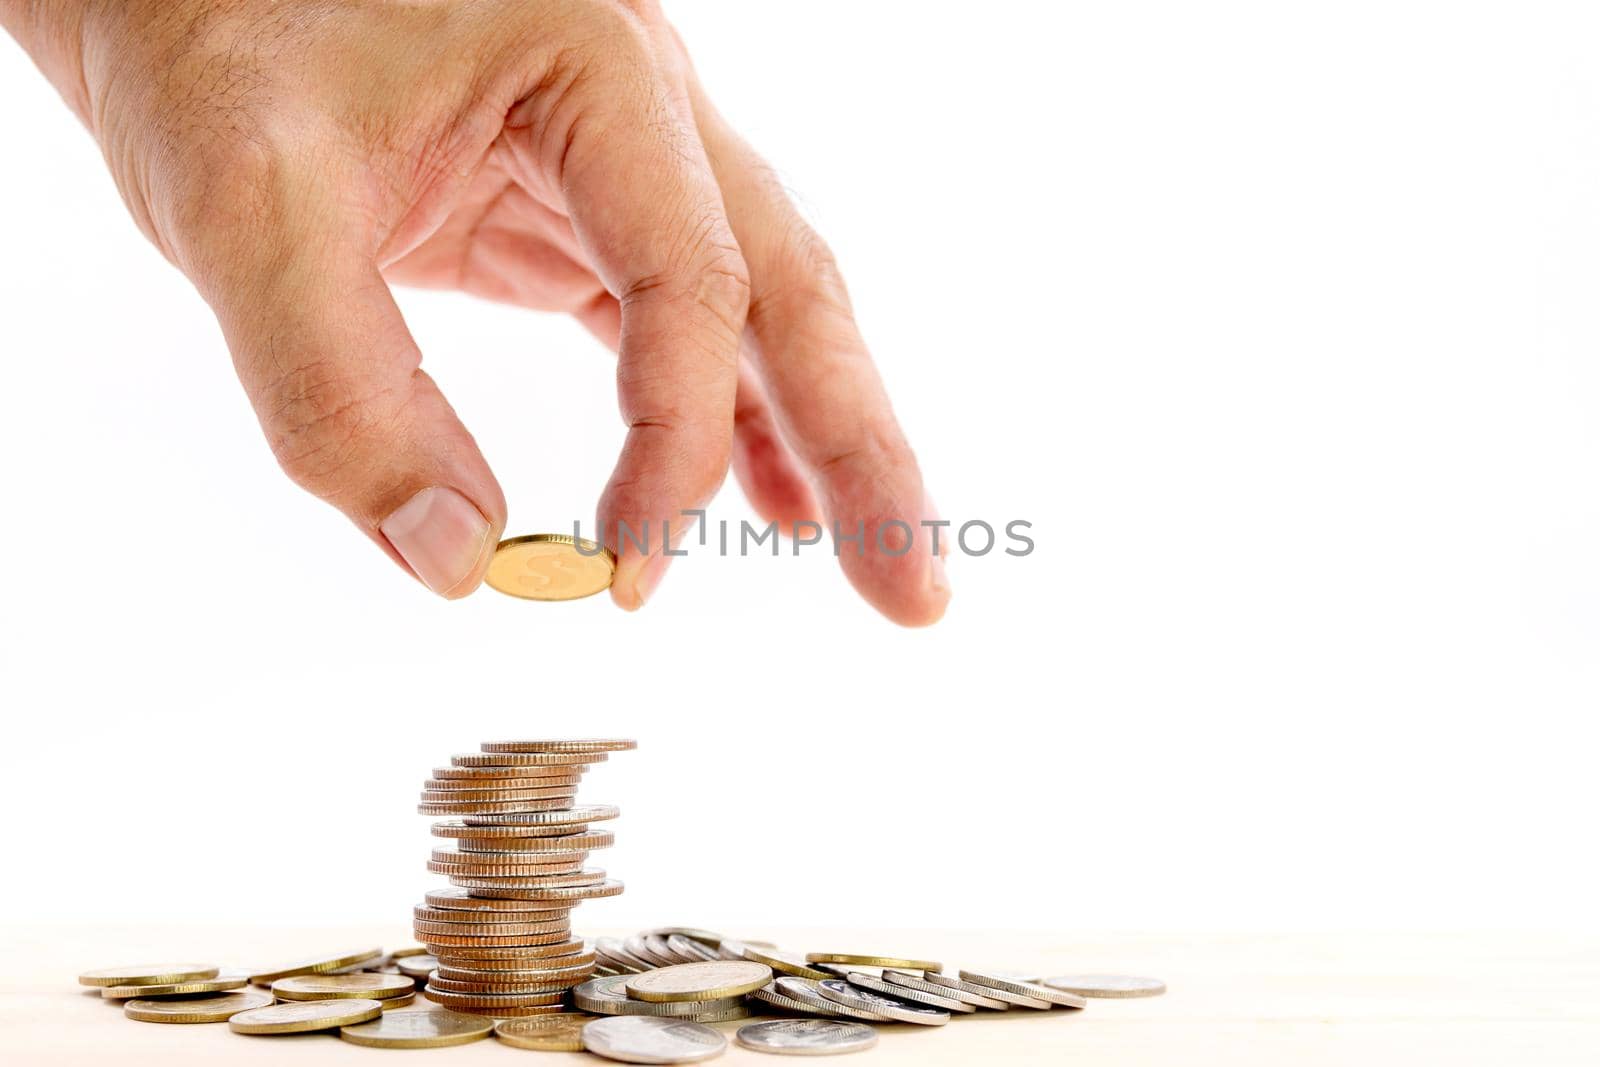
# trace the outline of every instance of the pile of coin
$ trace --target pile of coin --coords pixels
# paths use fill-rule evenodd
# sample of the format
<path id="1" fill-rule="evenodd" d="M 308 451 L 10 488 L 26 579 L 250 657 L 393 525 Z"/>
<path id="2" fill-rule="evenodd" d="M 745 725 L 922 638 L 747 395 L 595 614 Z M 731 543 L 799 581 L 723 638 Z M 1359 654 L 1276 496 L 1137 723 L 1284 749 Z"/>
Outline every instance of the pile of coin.
<path id="1" fill-rule="evenodd" d="M 452 886 L 429 891 L 413 912 L 413 931 L 431 955 L 434 968 L 427 978 L 426 997 L 453 1011 L 504 1018 L 562 1013 L 567 991 L 591 977 L 597 957 L 571 932 L 570 913 L 582 900 L 619 894 L 624 887 L 600 869 L 584 866 L 590 852 L 613 844 L 611 832 L 590 825 L 617 817 L 616 807 L 576 804 L 577 786 L 585 770 L 614 752 L 636 748 L 630 739 L 502 741 L 482 744 L 480 752 L 457 755 L 424 783 L 419 813 L 446 817 L 432 825 L 432 834 L 452 843 L 434 849 L 427 869 L 446 876 Z"/>

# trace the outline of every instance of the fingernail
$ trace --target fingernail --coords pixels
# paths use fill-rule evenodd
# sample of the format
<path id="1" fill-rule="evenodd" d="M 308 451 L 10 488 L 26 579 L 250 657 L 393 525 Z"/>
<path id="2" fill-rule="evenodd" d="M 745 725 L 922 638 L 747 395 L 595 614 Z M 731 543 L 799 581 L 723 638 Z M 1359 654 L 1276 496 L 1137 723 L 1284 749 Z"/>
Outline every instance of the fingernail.
<path id="1" fill-rule="evenodd" d="M 425 585 L 436 594 L 448 597 L 476 568 L 490 533 L 490 524 L 476 507 L 456 490 L 446 487 L 430 487 L 420 491 L 380 524 L 380 530 Z"/>

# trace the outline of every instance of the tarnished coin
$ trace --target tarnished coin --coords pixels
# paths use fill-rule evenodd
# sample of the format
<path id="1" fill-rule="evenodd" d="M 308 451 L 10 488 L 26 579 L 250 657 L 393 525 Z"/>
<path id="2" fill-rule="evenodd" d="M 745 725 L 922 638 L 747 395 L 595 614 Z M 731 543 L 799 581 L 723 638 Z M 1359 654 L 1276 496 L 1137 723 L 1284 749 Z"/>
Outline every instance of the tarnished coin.
<path id="1" fill-rule="evenodd" d="M 778 949 L 757 947 L 746 942 L 744 955 L 747 960 L 767 965 L 775 972 L 797 977 L 819 980 L 834 977 L 828 973 L 810 966 L 803 956 Z"/>
<path id="2" fill-rule="evenodd" d="M 515 948 L 534 947 L 565 942 L 570 936 L 569 930 L 559 929 L 549 933 L 501 935 L 479 934 L 429 933 L 419 930 L 414 930 L 428 945 L 436 957 L 449 956 L 458 950 L 482 947 L 511 947 Z"/>
<path id="3" fill-rule="evenodd" d="M 523 934 L 567 933 L 570 929 L 570 922 L 567 916 L 521 920 L 518 913 L 500 916 L 500 921 L 489 922 L 475 921 L 413 919 L 413 928 L 419 937 L 433 940 L 433 935 L 472 936 L 501 936 Z M 487 914 L 493 918 L 496 913 L 464 913 L 469 914 Z M 546 913 L 527 913 L 531 916 L 542 916 Z"/>
<path id="4" fill-rule="evenodd" d="M 953 999 L 972 1007 L 993 1010 L 1009 1010 L 1010 1005 L 1006 1001 L 960 988 L 961 983 L 951 986 L 937 986 L 918 975 L 886 968 L 882 975 L 883 980 L 893 986 L 910 991 L 919 991 Z"/>
<path id="5" fill-rule="evenodd" d="M 444 1010 L 430 1010 L 386 1013 L 374 1020 L 340 1028 L 340 1037 L 355 1044 L 381 1048 L 429 1048 L 461 1045 L 484 1039 L 492 1032 L 495 1024 L 488 1018 Z"/>
<path id="6" fill-rule="evenodd" d="M 1158 979 L 1144 977 L 1112 975 L 1068 975 L 1040 978 L 1036 984 L 1090 998 L 1134 998 L 1160 995 L 1166 991 L 1166 984 Z"/>
<path id="7" fill-rule="evenodd" d="M 893 1020 L 928 1025 L 943 1025 L 951 1019 L 949 1012 L 910 1003 L 856 986 L 842 979 L 827 979 L 816 983 L 817 990 L 822 996 L 839 1004 L 873 1012 Z"/>
<path id="8" fill-rule="evenodd" d="M 807 963 L 816 964 L 821 963 L 852 967 L 896 968 L 917 971 L 942 971 L 942 965 L 938 962 L 874 955 L 865 955 L 822 952 L 824 953 L 808 953 L 805 958 Z"/>
<path id="9" fill-rule="evenodd" d="M 425 895 L 425 906 L 460 911 L 537 912 L 568 914 L 573 906 L 570 902 L 500 900 L 476 896 L 464 888 L 452 887 L 427 891 Z"/>
<path id="10" fill-rule="evenodd" d="M 221 968 L 211 965 L 182 963 L 168 964 L 140 965 L 106 968 L 85 972 L 78 977 L 79 985 L 103 987 L 136 985 L 154 985 L 217 978 Z"/>
<path id="11" fill-rule="evenodd" d="M 627 751 L 637 749 L 637 741 L 630 739 L 540 739 L 536 740 L 515 740 L 483 743 L 480 748 L 485 753 L 585 753 Z"/>
<path id="12" fill-rule="evenodd" d="M 125 1017 L 138 1021 L 177 1024 L 193 1024 L 223 1022 L 242 1011 L 271 1005 L 274 997 L 263 991 L 250 990 L 245 992 L 188 998 L 155 1000 L 135 999 L 124 1002 Z"/>
<path id="13" fill-rule="evenodd" d="M 681 1017 L 728 1011 L 742 1005 L 742 998 L 738 996 L 709 1001 L 671 1002 L 647 1002 L 630 998 L 626 991 L 626 984 L 634 975 L 619 975 L 609 977 L 593 978 L 573 988 L 571 993 L 573 1004 L 581 1010 L 603 1015 L 645 1015 L 663 1017 Z"/>
<path id="14" fill-rule="evenodd" d="M 339 975 L 305 975 L 288 977 L 274 981 L 271 987 L 273 993 L 278 999 L 288 1001 L 307 1001 L 344 998 L 382 1000 L 406 996 L 414 992 L 416 985 L 413 979 L 404 975 L 391 975 L 364 973 Z"/>
<path id="15" fill-rule="evenodd" d="M 478 753 L 458 753 L 450 758 L 453 767 L 535 767 L 570 766 L 582 769 L 592 764 L 607 761 L 607 753 Z"/>
<path id="16" fill-rule="evenodd" d="M 816 980 L 791 976 L 784 976 L 775 979 L 773 987 L 778 994 L 804 1005 L 814 1010 L 819 1009 L 831 1016 L 839 1016 L 871 1022 L 884 1022 L 893 1021 L 886 1016 L 865 1008 L 843 1004 L 822 995 Z"/>
<path id="17" fill-rule="evenodd" d="M 247 979 L 242 975 L 164 983 L 128 984 L 101 987 L 101 996 L 106 999 L 126 999 L 200 995 L 242 989 L 247 983 Z"/>
<path id="18" fill-rule="evenodd" d="M 871 974 L 857 971 L 850 973 L 846 980 L 852 985 L 885 996 L 952 1013 L 975 1013 L 976 1007 L 952 996 L 895 985 Z"/>
<path id="19" fill-rule="evenodd" d="M 739 996 L 772 982 L 773 973 L 767 965 L 752 962 L 712 961 L 679 964 L 636 975 L 625 984 L 628 994 L 636 999 L 653 1002 L 705 1001 Z"/>
<path id="20" fill-rule="evenodd" d="M 520 837 L 496 839 L 480 839 L 462 838 L 456 848 L 461 856 L 466 857 L 485 854 L 493 856 L 523 854 L 541 855 L 586 852 L 606 848 L 614 844 L 614 834 L 605 830 L 591 830 L 580 833 L 567 833 L 564 826 L 559 833 L 541 837 Z"/>
<path id="21" fill-rule="evenodd" d="M 751 992 L 749 996 L 787 1011 L 836 1018 L 842 1013 L 837 1011 L 831 1006 L 822 1006 L 825 1002 L 819 995 L 815 1002 L 804 1002 L 788 996 L 778 991 L 775 983 Z"/>
<path id="22" fill-rule="evenodd" d="M 517 1048 L 551 1051 L 582 1051 L 581 1029 L 592 1020 L 592 1016 L 576 1013 L 562 1012 L 533 1018 L 501 1021 L 494 1025 L 494 1033 L 500 1041 Z"/>
<path id="23" fill-rule="evenodd" d="M 280 978 L 303 974 L 325 973 L 348 967 L 355 964 L 381 957 L 383 953 L 378 947 L 328 956 L 314 957 L 271 970 L 251 974 L 248 981 L 257 985 L 268 985 Z"/>
<path id="24" fill-rule="evenodd" d="M 741 1027 L 735 1035 L 737 1043 L 744 1047 L 762 1052 L 792 1055 L 828 1055 L 855 1052 L 873 1047 L 878 1042 L 877 1032 L 868 1025 L 822 1019 L 801 1019 L 762 1022 Z"/>
<path id="25" fill-rule="evenodd" d="M 565 887 L 548 886 L 542 887 L 522 886 L 510 887 L 473 886 L 472 890 L 475 895 L 487 898 L 534 901 L 571 901 L 614 896 L 623 892 L 624 886 L 620 881 L 608 879 L 595 884 Z"/>
<path id="26" fill-rule="evenodd" d="M 1031 998 L 1064 1007 L 1081 1009 L 1087 1005 L 1085 999 L 1073 993 L 1028 982 L 1018 977 L 998 972 L 982 971 L 971 971 L 963 969 L 958 972 L 961 979 L 983 986 Z"/>
<path id="27" fill-rule="evenodd" d="M 567 601 L 590 596 L 609 588 L 615 569 L 615 558 L 609 549 L 594 542 L 557 534 L 535 534 L 504 539 L 497 546 L 484 579 L 486 585 L 510 596 L 537 601 Z"/>
<path id="28" fill-rule="evenodd" d="M 543 799 L 507 800 L 484 800 L 449 802 L 421 802 L 417 807 L 418 814 L 434 816 L 458 815 L 468 819 L 490 816 L 536 813 L 551 811 L 563 811 L 571 808 L 576 793 L 568 791 L 559 795 Z"/>
<path id="29" fill-rule="evenodd" d="M 604 1057 L 629 1063 L 662 1064 L 697 1062 L 717 1056 L 725 1050 L 727 1042 L 722 1034 L 706 1025 L 678 1019 L 635 1016 L 614 1016 L 589 1022 L 582 1030 L 582 1043 L 587 1051 Z"/>
<path id="30" fill-rule="evenodd" d="M 713 961 L 721 958 L 714 948 L 678 934 L 668 934 L 666 938 L 667 947 L 678 958 L 686 962 Z"/>
<path id="31" fill-rule="evenodd" d="M 1037 998 L 1012 992 L 999 987 L 976 984 L 951 975 L 930 971 L 922 975 L 923 980 L 937 987 L 951 989 L 984 996 L 1012 1005 L 1039 1010 L 1049 1010 L 1050 1002 Z"/>
<path id="32" fill-rule="evenodd" d="M 606 881 L 606 871 L 598 868 L 587 868 L 581 870 L 557 873 L 499 874 L 470 874 L 436 871 L 447 874 L 452 884 L 469 889 L 507 889 L 528 888 L 533 889 L 583 887 L 593 886 Z M 430 863 L 428 868 L 436 870 L 439 865 Z"/>
<path id="33" fill-rule="evenodd" d="M 555 910 L 523 911 L 506 911 L 483 909 L 438 908 L 425 905 L 418 905 L 413 908 L 414 919 L 439 923 L 455 923 L 475 926 L 510 923 L 549 923 L 554 924 L 569 923 L 569 909 L 565 907 Z"/>
<path id="34" fill-rule="evenodd" d="M 586 805 L 557 810 L 512 812 L 496 814 L 463 815 L 461 821 L 465 826 L 483 828 L 493 827 L 501 829 L 540 826 L 582 824 L 616 818 L 621 812 L 613 805 Z"/>
<path id="35" fill-rule="evenodd" d="M 380 1017 L 382 1013 L 382 1002 L 363 998 L 282 1003 L 238 1012 L 227 1021 L 234 1033 L 257 1035 L 288 1034 L 332 1029 L 363 1022 Z"/>

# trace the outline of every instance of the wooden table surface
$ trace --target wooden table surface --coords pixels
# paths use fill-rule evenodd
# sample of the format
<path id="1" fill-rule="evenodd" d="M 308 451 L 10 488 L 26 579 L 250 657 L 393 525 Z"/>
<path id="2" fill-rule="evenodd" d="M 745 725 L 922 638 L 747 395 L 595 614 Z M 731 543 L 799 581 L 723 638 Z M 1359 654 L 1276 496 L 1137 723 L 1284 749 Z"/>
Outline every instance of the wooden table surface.
<path id="1" fill-rule="evenodd" d="M 971 966 L 1023 972 L 1147 974 L 1167 981 L 1168 995 L 1138 1000 L 1094 1000 L 1085 1011 L 981 1013 L 957 1018 L 945 1027 L 881 1026 L 879 1045 L 850 1062 L 879 1065 L 1091 1064 L 1112 1067 L 1381 1065 L 1386 1064 L 1518 1067 L 1600 1064 L 1600 935 L 1105 935 L 809 930 L 733 931 L 731 935 L 770 939 L 795 950 L 897 951 L 940 959 L 949 967 Z M 22 1066 L 106 1062 L 127 1065 L 359 1064 L 394 1055 L 408 1062 L 467 1065 L 514 1062 L 592 1065 L 605 1062 L 584 1053 L 534 1053 L 486 1041 L 456 1048 L 402 1052 L 358 1047 L 324 1034 L 258 1039 L 231 1034 L 226 1026 L 139 1024 L 74 981 L 79 972 L 97 967 L 192 959 L 234 970 L 349 947 L 410 944 L 402 927 L 328 930 L 249 928 L 31 928 L 0 931 L 0 1060 Z M 718 1064 L 774 1064 L 774 1057 L 731 1046 Z M 731 1036 L 739 1023 L 718 1025 Z"/>

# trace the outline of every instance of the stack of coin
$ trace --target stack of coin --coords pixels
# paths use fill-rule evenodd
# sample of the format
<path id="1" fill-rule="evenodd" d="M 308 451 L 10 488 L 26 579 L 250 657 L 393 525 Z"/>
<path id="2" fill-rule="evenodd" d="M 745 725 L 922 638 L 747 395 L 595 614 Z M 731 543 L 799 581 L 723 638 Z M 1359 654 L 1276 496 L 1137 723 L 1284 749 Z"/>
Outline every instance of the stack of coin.
<path id="1" fill-rule="evenodd" d="M 419 813 L 447 817 L 432 825 L 432 834 L 452 842 L 433 851 L 427 869 L 447 876 L 452 887 L 430 891 L 414 911 L 414 932 L 437 964 L 427 979 L 426 996 L 445 1007 L 462 1012 L 506 1018 L 561 1013 L 567 991 L 592 977 L 597 956 L 571 933 L 570 911 L 585 899 L 617 895 L 624 889 L 603 870 L 584 866 L 589 852 L 610 846 L 613 834 L 590 825 L 617 817 L 614 806 L 576 804 L 576 789 L 584 770 L 615 752 L 636 748 L 631 740 L 585 739 L 486 742 L 479 752 L 455 756 L 424 784 Z"/>

